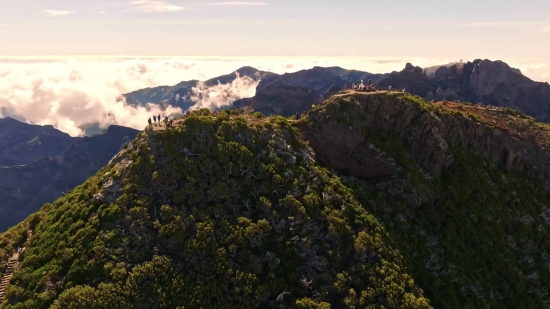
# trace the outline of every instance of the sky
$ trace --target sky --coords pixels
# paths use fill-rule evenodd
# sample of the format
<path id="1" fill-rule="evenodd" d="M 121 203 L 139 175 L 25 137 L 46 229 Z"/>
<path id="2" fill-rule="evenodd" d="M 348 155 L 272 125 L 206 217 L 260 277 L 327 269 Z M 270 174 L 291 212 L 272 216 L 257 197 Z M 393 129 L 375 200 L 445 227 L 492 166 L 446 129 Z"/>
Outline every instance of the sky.
<path id="1" fill-rule="evenodd" d="M 50 124 L 74 136 L 82 135 L 86 126 L 95 123 L 105 128 L 112 123 L 142 129 L 148 117 L 161 112 L 157 105 L 133 107 L 120 100 L 120 95 L 142 88 L 169 85 L 192 79 L 204 80 L 232 72 L 245 65 L 281 74 L 319 66 L 337 66 L 376 73 L 399 71 L 409 62 L 422 67 L 478 59 L 502 60 L 534 80 L 550 82 L 550 0 L 526 0 L 520 3 L 508 0 L 464 1 L 456 2 L 428 0 L 406 1 L 390 0 L 386 1 L 356 0 L 339 1 L 317 0 L 268 0 L 227 2 L 178 0 L 155 1 L 145 0 L 28 0 L 0 1 L 0 117 L 10 116 L 32 124 Z M 254 96 L 256 82 L 239 77 L 234 84 L 195 88 L 196 106 L 222 106 L 240 98 Z M 169 115 L 183 112 L 175 107 L 162 112 Z"/>
<path id="2" fill-rule="evenodd" d="M 0 1 L 0 24 L 1 56 L 74 55 L 190 56 L 340 56 L 399 57 L 448 57 L 469 59 L 484 58 L 507 60 L 521 59 L 528 61 L 547 60 L 550 56 L 550 0 L 526 0 L 521 2 L 506 0 L 465 0 L 458 2 L 431 0 L 404 1 L 400 0 L 377 1 L 365 0 L 273 0 L 224 2 L 180 0 L 153 1 L 149 0 L 19 0 L 15 1 Z"/>

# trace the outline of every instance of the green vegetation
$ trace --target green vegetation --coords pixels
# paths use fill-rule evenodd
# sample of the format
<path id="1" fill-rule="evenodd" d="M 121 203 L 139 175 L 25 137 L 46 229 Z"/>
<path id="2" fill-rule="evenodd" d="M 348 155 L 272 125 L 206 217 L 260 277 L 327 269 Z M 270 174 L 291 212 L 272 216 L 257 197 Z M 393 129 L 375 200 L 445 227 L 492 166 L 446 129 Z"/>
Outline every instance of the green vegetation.
<path id="1" fill-rule="evenodd" d="M 314 117 L 292 121 L 280 115 L 266 118 L 235 111 L 210 112 L 199 109 L 186 118 L 183 125 L 170 130 L 140 135 L 104 168 L 66 196 L 44 206 L 41 211 L 0 236 L 0 252 L 6 259 L 17 246 L 27 247 L 20 257 L 22 263 L 6 290 L 3 308 L 271 308 L 550 308 L 546 287 L 550 285 L 550 195 L 544 188 L 523 176 L 505 172 L 479 155 L 455 145 L 449 146 L 455 161 L 439 178 L 423 171 L 408 154 L 405 137 L 370 128 L 363 130 L 365 143 L 395 160 L 397 171 L 393 177 L 382 179 L 358 179 L 352 176 L 337 175 L 318 163 L 304 139 Z M 321 105 L 314 112 L 327 114 L 318 119 L 335 120 L 352 127 L 359 117 L 352 109 L 366 105 L 358 100 L 338 99 L 333 106 Z M 411 95 L 398 99 L 390 95 L 391 100 L 415 104 L 432 114 L 442 110 Z M 32 238 L 27 240 L 27 228 L 34 231 Z M 416 125 L 422 120 L 418 116 L 410 121 Z"/>
<path id="2" fill-rule="evenodd" d="M 534 118 L 530 116 L 524 114 L 519 111 L 511 109 L 512 108 L 506 108 L 502 109 L 508 114 L 522 119 L 526 119 L 529 120 L 534 121 Z"/>
<path id="3" fill-rule="evenodd" d="M 385 229 L 354 197 L 354 193 L 327 170 L 312 163 L 296 131 L 284 117 L 274 117 L 261 128 L 248 126 L 243 117 L 222 120 L 196 113 L 185 120 L 184 126 L 149 136 L 142 134 L 128 147 L 125 154 L 66 196 L 43 208 L 33 236 L 26 244 L 27 249 L 22 256 L 22 268 L 15 273 L 6 291 L 5 308 L 190 308 L 254 308 L 267 306 L 301 308 L 431 308 L 404 267 L 402 257 Z M 109 179 L 120 181 L 121 194 L 115 203 L 103 203 L 93 197 Z M 15 241 L 14 233 L 25 230 L 23 223 L 3 236 L 3 248 L 12 249 L 24 240 Z M 132 161 L 126 169 L 120 168 L 125 159 Z"/>
<path id="4" fill-rule="evenodd" d="M 464 149 L 456 147 L 452 149 L 456 162 L 438 180 L 422 172 L 408 156 L 400 139 L 389 134 L 369 132 L 372 142 L 398 160 L 402 173 L 401 181 L 370 183 L 366 181 L 349 180 L 345 182 L 380 220 L 397 241 L 414 278 L 423 289 L 435 308 L 550 308 L 550 298 L 544 293 L 550 281 L 550 240 L 546 235 L 550 225 L 550 197 L 547 191 L 535 183 L 517 175 L 507 173 L 480 157 Z M 431 196 L 431 201 L 417 206 L 412 205 L 411 200 L 422 195 Z M 409 197 L 396 196 L 392 193 L 400 185 Z"/>

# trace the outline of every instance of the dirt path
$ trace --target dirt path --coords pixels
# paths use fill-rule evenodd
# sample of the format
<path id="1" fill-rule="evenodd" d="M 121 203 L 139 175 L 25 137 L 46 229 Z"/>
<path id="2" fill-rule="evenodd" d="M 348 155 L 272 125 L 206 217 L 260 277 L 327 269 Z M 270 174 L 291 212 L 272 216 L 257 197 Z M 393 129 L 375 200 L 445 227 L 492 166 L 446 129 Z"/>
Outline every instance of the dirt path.
<path id="1" fill-rule="evenodd" d="M 11 258 L 10 259 L 5 273 L 0 284 L 0 302 L 2 302 L 4 298 L 5 290 L 10 281 L 12 276 L 13 276 L 14 271 L 16 271 L 19 265 L 19 253 L 16 251 L 14 251 Z M 31 238 L 33 234 L 32 230 L 29 229 L 27 232 L 27 240 Z M 23 247 L 24 248 L 20 248 L 22 253 L 25 249 L 25 247 Z"/>

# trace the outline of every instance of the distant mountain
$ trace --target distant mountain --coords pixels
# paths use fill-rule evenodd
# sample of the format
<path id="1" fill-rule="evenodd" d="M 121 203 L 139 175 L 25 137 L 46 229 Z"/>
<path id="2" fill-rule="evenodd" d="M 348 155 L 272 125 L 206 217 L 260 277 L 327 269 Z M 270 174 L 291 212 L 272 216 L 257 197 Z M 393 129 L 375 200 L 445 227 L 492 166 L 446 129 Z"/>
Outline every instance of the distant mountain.
<path id="1" fill-rule="evenodd" d="M 245 106 L 251 106 L 252 109 L 259 111 L 268 115 L 277 114 L 288 116 L 295 114 L 300 114 L 308 110 L 314 105 L 327 98 L 332 94 L 343 88 L 347 83 L 350 88 L 352 83 L 360 83 L 361 79 L 366 82 L 370 79 L 374 84 L 388 74 L 376 74 L 354 70 L 347 70 L 340 67 L 329 67 L 327 68 L 315 66 L 314 68 L 280 75 L 274 74 L 261 80 L 256 89 L 256 95 L 252 98 L 246 98 L 235 102 L 232 107 L 239 108 Z"/>
<path id="2" fill-rule="evenodd" d="M 366 81 L 370 79 L 372 83 L 376 83 L 383 78 L 389 74 L 385 73 L 383 74 L 375 73 L 371 73 L 362 71 L 354 70 L 350 70 L 344 69 L 340 67 L 327 67 L 333 74 L 341 78 L 349 83 L 357 83 L 362 80 Z"/>
<path id="3" fill-rule="evenodd" d="M 72 137 L 66 133 L 60 131 L 49 125 L 42 126 L 40 125 L 33 125 L 21 122 L 12 118 L 8 117 L 0 119 L 0 167 L 25 164 L 50 155 L 58 154 L 67 149 L 69 145 L 79 139 Z"/>
<path id="4" fill-rule="evenodd" d="M 192 92 L 192 88 L 197 86 L 201 81 L 196 80 L 189 81 L 183 81 L 173 86 L 162 86 L 151 88 L 147 88 L 135 91 L 124 95 L 124 97 L 129 104 L 134 105 L 144 105 L 148 103 L 163 104 L 167 104 L 179 107 L 185 110 L 195 104 L 190 98 Z M 232 73 L 210 79 L 204 82 L 204 86 L 213 86 L 219 83 L 224 84 L 228 84 L 232 82 L 237 78 L 237 74 L 241 77 L 248 77 L 256 81 L 276 74 L 258 70 L 249 66 L 245 66 Z"/>
<path id="5" fill-rule="evenodd" d="M 59 151 L 54 155 L 49 155 L 26 165 L 0 168 L 0 231 L 3 231 L 40 209 L 43 204 L 55 200 L 65 191 L 78 185 L 94 174 L 102 167 L 106 165 L 109 161 L 121 148 L 123 144 L 134 139 L 139 131 L 129 128 L 113 125 L 107 129 L 105 133 L 89 137 L 78 138 L 64 150 Z M 29 158 L 38 155 L 30 153 L 24 157 Z"/>
<path id="6" fill-rule="evenodd" d="M 377 82 L 377 86 L 386 88 L 390 86 L 397 90 L 405 89 L 412 94 L 418 95 L 424 98 L 430 92 L 436 91 L 437 87 L 433 82 L 429 80 L 424 70 L 420 67 L 414 66 L 410 63 L 407 63 L 404 69 L 399 72 L 392 72 Z"/>
<path id="7" fill-rule="evenodd" d="M 446 66 L 451 66 L 456 64 L 460 64 L 460 62 L 454 62 L 450 63 L 442 65 L 437 65 L 423 68 L 423 69 L 426 73 L 426 75 L 428 78 L 432 78 L 435 76 L 435 72 L 441 67 Z"/>
<path id="8" fill-rule="evenodd" d="M 435 77 L 435 73 L 438 69 L 442 67 L 446 67 L 455 66 L 460 67 L 464 65 L 464 63 L 460 62 L 454 62 L 442 65 L 437 65 L 423 68 L 426 73 L 427 78 L 433 78 Z M 523 74 L 520 69 L 515 68 L 511 68 L 512 72 L 523 75 Z"/>
<path id="9" fill-rule="evenodd" d="M 353 70 L 348 70 L 338 67 L 330 67 L 326 68 L 317 66 L 311 69 L 301 70 L 296 72 L 279 75 L 273 75 L 262 80 L 257 87 L 257 91 L 265 88 L 269 86 L 276 86 L 283 85 L 308 87 L 314 89 L 318 96 L 321 97 L 325 94 L 330 87 L 335 86 L 343 87 L 345 84 L 358 83 L 362 80 L 366 82 L 369 78 L 374 84 L 387 74 L 376 74 Z"/>

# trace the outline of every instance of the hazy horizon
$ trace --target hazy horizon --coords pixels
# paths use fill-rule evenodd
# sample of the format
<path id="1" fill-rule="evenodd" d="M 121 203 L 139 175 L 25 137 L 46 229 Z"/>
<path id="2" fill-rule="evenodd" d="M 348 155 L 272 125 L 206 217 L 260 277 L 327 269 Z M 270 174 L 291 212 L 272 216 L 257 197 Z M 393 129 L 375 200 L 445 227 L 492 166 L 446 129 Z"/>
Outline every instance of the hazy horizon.
<path id="1" fill-rule="evenodd" d="M 319 66 L 327 67 L 334 66 L 376 73 L 385 73 L 402 70 L 407 62 L 422 67 L 426 67 L 460 61 L 460 59 L 444 58 L 350 57 L 171 57 L 132 57 L 84 56 L 58 57 L 30 56 L 8 57 L 0 57 L 0 117 L 10 116 L 28 123 L 45 125 L 50 124 L 62 131 L 74 136 L 83 134 L 83 127 L 96 122 L 104 129 L 111 124 L 117 124 L 143 130 L 147 118 L 161 111 L 158 105 L 134 107 L 116 99 L 122 94 L 149 87 L 174 85 L 180 82 L 194 79 L 205 80 L 218 76 L 228 74 L 244 66 L 251 66 L 257 69 L 281 74 Z M 235 99 L 254 96 L 257 83 L 245 78 L 240 78 L 231 84 L 195 89 L 193 99 L 197 106 L 218 107 L 231 104 Z M 538 81 L 550 81 L 550 75 L 545 65 L 504 61 L 510 65 L 519 69 L 527 76 Z M 184 112 L 178 108 L 170 108 L 165 111 L 168 115 Z M 474 59 L 462 59 L 468 61 Z"/>

